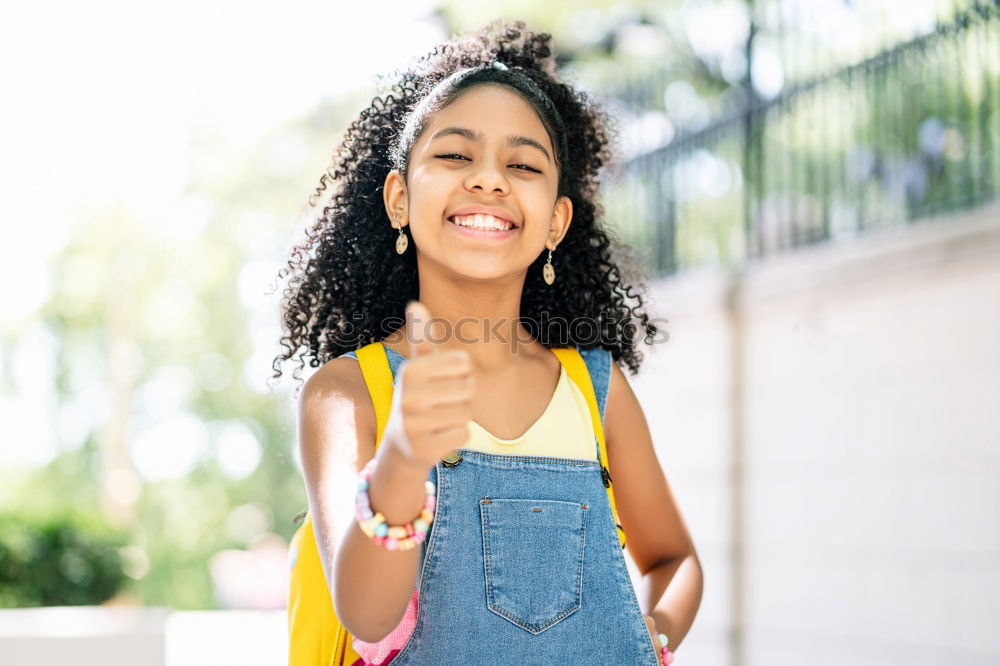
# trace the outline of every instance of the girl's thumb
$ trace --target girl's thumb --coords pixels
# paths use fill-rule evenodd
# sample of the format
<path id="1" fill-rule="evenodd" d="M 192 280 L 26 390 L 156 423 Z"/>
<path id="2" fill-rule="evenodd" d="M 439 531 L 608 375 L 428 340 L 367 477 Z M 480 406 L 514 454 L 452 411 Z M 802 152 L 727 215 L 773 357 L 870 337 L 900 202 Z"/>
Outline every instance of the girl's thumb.
<path id="1" fill-rule="evenodd" d="M 406 337 L 409 344 L 409 358 L 413 358 L 433 352 L 437 349 L 440 339 L 434 335 L 437 329 L 432 326 L 430 313 L 425 305 L 418 301 L 414 300 L 409 302 L 405 310 L 407 323 L 406 332 Z"/>

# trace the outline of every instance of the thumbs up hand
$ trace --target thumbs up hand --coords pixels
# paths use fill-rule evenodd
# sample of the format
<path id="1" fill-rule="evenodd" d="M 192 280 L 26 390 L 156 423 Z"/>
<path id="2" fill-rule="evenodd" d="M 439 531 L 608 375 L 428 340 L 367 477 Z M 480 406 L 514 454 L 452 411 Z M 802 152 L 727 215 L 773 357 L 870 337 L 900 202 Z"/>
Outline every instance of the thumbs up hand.
<path id="1" fill-rule="evenodd" d="M 432 322 L 428 308 L 418 301 L 409 301 L 406 310 L 405 336 L 409 344 L 409 355 L 401 365 L 385 434 L 385 440 L 403 460 L 417 468 L 427 470 L 452 451 L 463 446 L 468 440 L 468 425 L 471 418 L 473 383 L 471 357 L 466 350 L 444 350 L 439 342 L 443 340 L 443 323 Z"/>

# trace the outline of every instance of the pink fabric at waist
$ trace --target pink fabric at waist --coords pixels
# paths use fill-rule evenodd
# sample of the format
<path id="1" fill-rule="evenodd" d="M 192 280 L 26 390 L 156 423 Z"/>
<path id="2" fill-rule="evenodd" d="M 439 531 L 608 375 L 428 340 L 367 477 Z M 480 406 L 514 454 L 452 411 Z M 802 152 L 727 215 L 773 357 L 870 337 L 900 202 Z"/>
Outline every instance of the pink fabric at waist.
<path id="1" fill-rule="evenodd" d="M 419 601 L 418 589 L 414 589 L 412 593 L 406 610 L 398 625 L 386 636 L 380 641 L 373 643 L 368 643 L 353 636 L 352 645 L 359 657 L 351 666 L 383 666 L 391 661 L 407 642 L 415 626 Z"/>
<path id="2" fill-rule="evenodd" d="M 350 666 L 383 666 L 391 661 L 402 649 L 393 649 L 388 656 L 388 660 L 384 662 L 379 662 L 377 663 L 365 661 L 364 658 L 359 658 L 353 662 Z"/>

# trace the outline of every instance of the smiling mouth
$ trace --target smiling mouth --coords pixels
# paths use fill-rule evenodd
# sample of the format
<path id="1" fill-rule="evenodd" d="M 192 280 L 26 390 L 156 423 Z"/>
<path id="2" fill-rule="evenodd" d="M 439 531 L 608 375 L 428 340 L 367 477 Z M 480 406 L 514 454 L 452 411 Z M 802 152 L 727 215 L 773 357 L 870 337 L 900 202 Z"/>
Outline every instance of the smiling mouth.
<path id="1" fill-rule="evenodd" d="M 488 215 L 477 214 L 473 215 L 465 215 L 451 216 L 446 219 L 457 226 L 467 229 L 486 232 L 496 232 L 511 231 L 517 229 L 517 226 L 508 221 Z"/>

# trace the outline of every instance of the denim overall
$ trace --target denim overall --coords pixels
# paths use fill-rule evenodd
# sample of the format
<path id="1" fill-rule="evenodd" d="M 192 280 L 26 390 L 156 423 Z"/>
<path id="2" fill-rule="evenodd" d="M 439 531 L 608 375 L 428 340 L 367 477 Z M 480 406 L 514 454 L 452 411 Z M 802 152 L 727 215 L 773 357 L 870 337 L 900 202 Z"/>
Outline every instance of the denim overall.
<path id="1" fill-rule="evenodd" d="M 459 448 L 460 461 L 439 461 L 428 476 L 437 488 L 436 514 L 428 537 L 422 544 L 417 582 L 419 597 L 416 625 L 407 643 L 391 662 L 395 666 L 550 666 L 554 664 L 584 664 L 596 666 L 659 666 L 658 647 L 652 642 L 629 577 L 599 463 L 599 446 L 594 436 L 595 460 L 485 453 L 474 449 Z M 610 354 L 604 349 L 580 350 L 591 376 L 602 419 L 610 380 Z M 404 358 L 386 346 L 385 350 L 394 379 Z"/>

